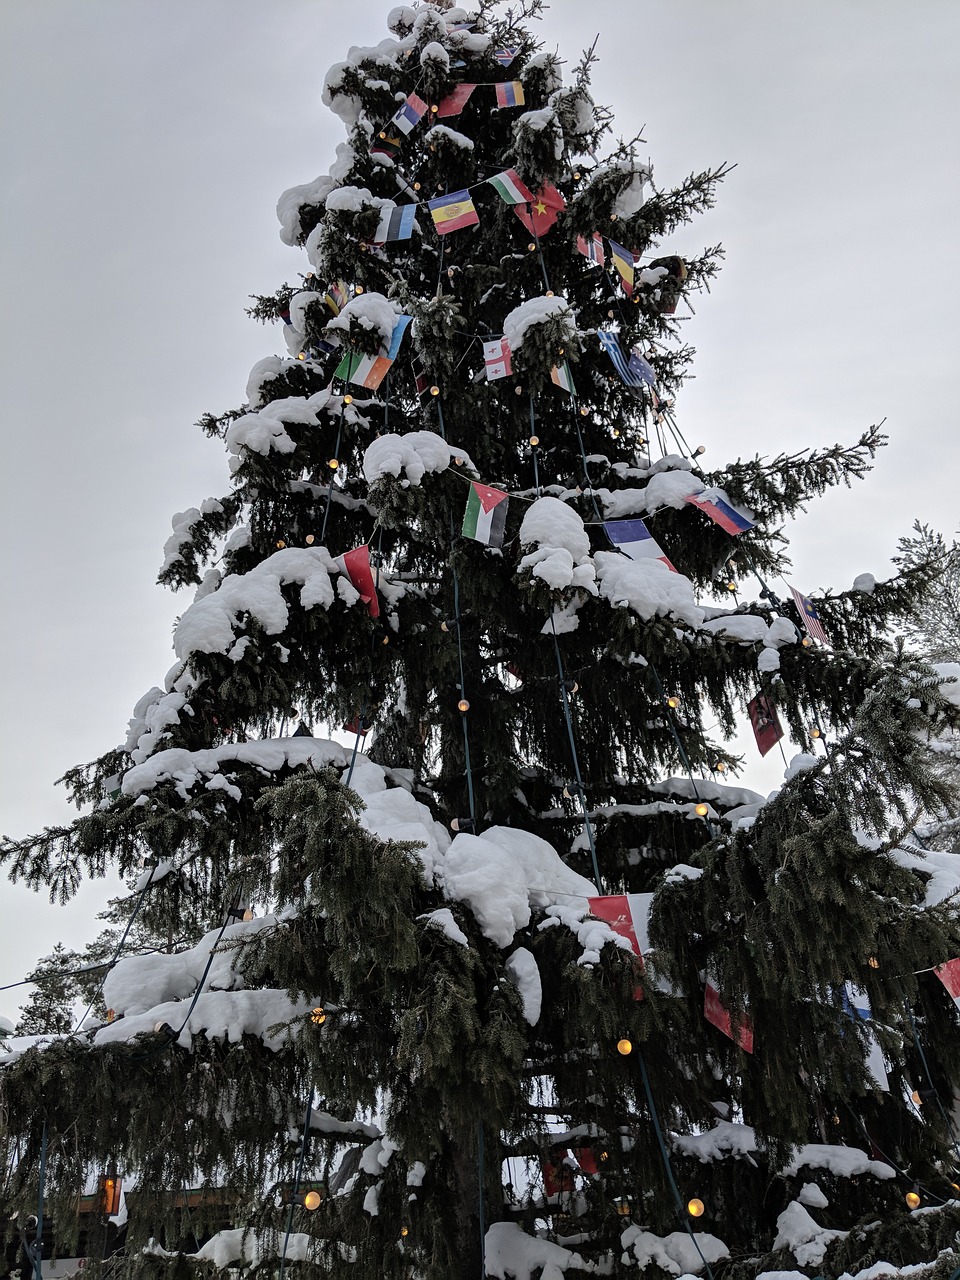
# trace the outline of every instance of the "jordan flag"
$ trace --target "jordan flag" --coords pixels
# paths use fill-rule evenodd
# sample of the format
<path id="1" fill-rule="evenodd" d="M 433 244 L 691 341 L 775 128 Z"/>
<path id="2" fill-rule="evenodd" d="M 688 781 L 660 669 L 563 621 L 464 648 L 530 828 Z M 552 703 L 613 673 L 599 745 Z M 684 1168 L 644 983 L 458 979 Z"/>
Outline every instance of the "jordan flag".
<path id="1" fill-rule="evenodd" d="M 462 528 L 463 536 L 476 540 L 492 548 L 500 548 L 503 542 L 508 501 L 508 495 L 503 491 L 472 481 Z"/>
<path id="2" fill-rule="evenodd" d="M 368 544 L 346 553 L 340 558 L 347 576 L 360 595 L 361 601 L 366 604 L 371 617 L 378 617 L 380 612 L 373 575 L 371 570 Z"/>

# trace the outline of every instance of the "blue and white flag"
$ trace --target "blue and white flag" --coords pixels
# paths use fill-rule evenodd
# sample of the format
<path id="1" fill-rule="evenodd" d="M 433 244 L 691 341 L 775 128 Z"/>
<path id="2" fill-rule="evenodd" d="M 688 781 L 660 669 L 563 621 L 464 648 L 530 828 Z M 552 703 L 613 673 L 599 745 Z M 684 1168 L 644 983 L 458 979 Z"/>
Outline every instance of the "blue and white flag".
<path id="1" fill-rule="evenodd" d="M 652 386 L 644 370 L 652 376 L 652 370 L 641 357 L 636 357 L 637 364 L 632 354 L 630 361 L 625 358 L 616 335 L 610 331 L 598 330 L 598 338 L 611 360 L 622 382 L 629 387 L 641 387 L 646 383 Z"/>
<path id="2" fill-rule="evenodd" d="M 652 388 L 656 386 L 656 375 L 651 365 L 640 355 L 638 351 L 634 348 L 631 352 L 628 362 L 628 368 L 645 383 Z"/>
<path id="3" fill-rule="evenodd" d="M 635 560 L 657 559 L 673 572 L 677 571 L 647 528 L 643 520 L 637 519 L 604 522 L 604 529 L 610 541 L 629 557 Z"/>
<path id="4" fill-rule="evenodd" d="M 870 1025 L 872 1021 L 872 1011 L 866 992 L 848 981 L 840 993 L 841 1003 L 844 1013 L 854 1021 L 864 1023 L 866 1028 L 866 1066 L 869 1073 L 882 1091 L 889 1092 L 889 1084 L 886 1067 L 880 1046 Z"/>
<path id="5" fill-rule="evenodd" d="M 410 239 L 415 223 L 416 206 L 412 204 L 398 205 L 392 204 L 381 207 L 381 217 L 373 239 L 373 244 L 382 244 L 392 241 Z"/>

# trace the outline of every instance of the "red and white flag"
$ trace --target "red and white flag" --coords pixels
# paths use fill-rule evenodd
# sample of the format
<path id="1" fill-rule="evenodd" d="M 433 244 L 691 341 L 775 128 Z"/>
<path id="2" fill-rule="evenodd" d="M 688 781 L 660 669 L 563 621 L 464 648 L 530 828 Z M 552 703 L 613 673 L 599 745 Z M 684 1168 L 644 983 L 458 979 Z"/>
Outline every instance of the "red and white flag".
<path id="1" fill-rule="evenodd" d="M 960 957 L 949 961 L 937 967 L 935 973 L 960 1009 Z"/>
<path id="2" fill-rule="evenodd" d="M 504 378 L 512 374 L 511 349 L 505 338 L 502 337 L 483 343 L 486 379 L 492 381 Z"/>
<path id="3" fill-rule="evenodd" d="M 708 981 L 705 988 L 704 1015 L 706 1019 L 747 1053 L 753 1053 L 754 1037 L 752 1022 L 748 1014 L 744 1012 L 734 1017 L 724 1004 L 717 989 Z"/>
<path id="4" fill-rule="evenodd" d="M 361 601 L 367 605 L 371 617 L 378 617 L 380 612 L 375 583 L 371 569 L 368 545 L 363 545 L 340 557 L 347 575 L 359 593 Z"/>

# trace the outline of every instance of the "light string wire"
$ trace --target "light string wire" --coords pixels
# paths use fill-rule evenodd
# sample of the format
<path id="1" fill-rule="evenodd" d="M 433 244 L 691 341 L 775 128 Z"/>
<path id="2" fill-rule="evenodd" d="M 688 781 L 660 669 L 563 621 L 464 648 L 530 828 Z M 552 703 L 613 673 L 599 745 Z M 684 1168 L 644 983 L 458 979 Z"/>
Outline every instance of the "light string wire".
<path id="1" fill-rule="evenodd" d="M 296 1203 L 296 1198 L 299 1193 L 300 1183 L 307 1152 L 310 1135 L 314 1096 L 314 1091 L 311 1087 L 307 1100 L 304 1124 L 291 1194 L 284 1238 L 279 1260 L 278 1280 L 283 1280 L 287 1250 L 291 1234 Z"/>

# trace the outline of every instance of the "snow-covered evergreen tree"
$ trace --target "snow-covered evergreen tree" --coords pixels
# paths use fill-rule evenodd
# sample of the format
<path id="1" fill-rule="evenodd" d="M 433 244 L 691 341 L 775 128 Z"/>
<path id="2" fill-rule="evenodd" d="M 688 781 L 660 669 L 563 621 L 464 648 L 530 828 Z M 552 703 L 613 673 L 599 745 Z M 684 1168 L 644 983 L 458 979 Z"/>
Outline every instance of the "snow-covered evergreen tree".
<path id="1" fill-rule="evenodd" d="M 721 255 L 696 248 L 690 223 L 713 202 L 722 167 L 663 190 L 634 142 L 610 143 L 612 115 L 591 100 L 589 55 L 567 72 L 529 28 L 539 3 L 503 15 L 428 4 L 391 10 L 388 40 L 352 52 L 327 74 L 323 97 L 347 129 L 330 173 L 282 195 L 282 238 L 308 255 L 304 278 L 255 303 L 256 317 L 282 323 L 289 354 L 256 365 L 241 407 L 201 423 L 229 452 L 230 490 L 176 516 L 160 580 L 195 592 L 175 628 L 175 666 L 136 706 L 125 746 L 66 779 L 82 813 L 75 823 L 4 847 L 12 874 L 63 898 L 110 865 L 137 882 L 131 909 L 153 937 L 202 940 L 167 955 L 120 956 L 103 986 L 114 1019 L 79 1035 L 10 1039 L 2 1050 L 8 1217 L 34 1210 L 40 1176 L 62 1233 L 77 1195 L 98 1171 L 119 1169 L 133 1189 L 122 1270 L 255 1267 L 365 1280 L 703 1273 L 840 1275 L 883 1259 L 932 1265 L 960 1228 L 952 1107 L 960 1082 L 960 1015 L 936 968 L 960 956 L 960 857 L 926 852 L 910 837 L 918 813 L 943 814 L 951 800 L 928 743 L 958 717 L 953 685 L 887 640 L 938 571 L 922 556 L 892 579 L 815 600 L 830 646 L 786 599 L 783 522 L 830 486 L 863 476 L 883 436 L 872 427 L 854 443 L 701 470 L 673 411 L 692 353 L 682 336 L 685 297 L 706 290 Z M 767 799 L 730 781 L 740 764 L 727 745 L 747 704 L 778 713 L 800 750 L 779 793 Z M 346 747 L 314 730 L 347 727 Z"/>

